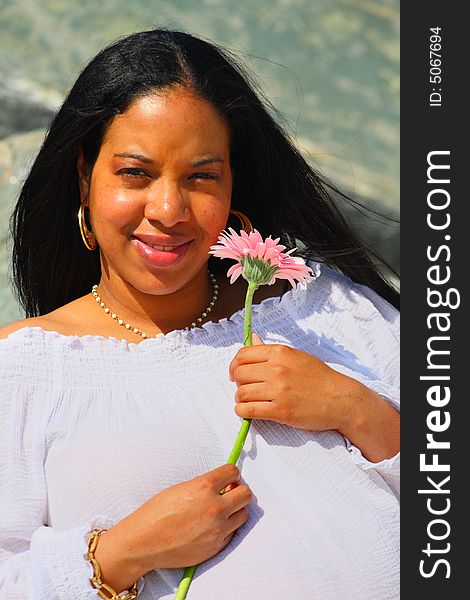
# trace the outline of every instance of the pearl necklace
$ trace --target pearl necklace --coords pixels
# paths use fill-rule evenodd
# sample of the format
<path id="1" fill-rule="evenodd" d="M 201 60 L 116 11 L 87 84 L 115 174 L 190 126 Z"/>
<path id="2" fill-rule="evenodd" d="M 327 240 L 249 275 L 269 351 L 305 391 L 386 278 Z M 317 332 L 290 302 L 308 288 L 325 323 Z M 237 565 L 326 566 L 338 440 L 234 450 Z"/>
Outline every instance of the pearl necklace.
<path id="1" fill-rule="evenodd" d="M 150 338 L 147 334 L 141 331 L 137 328 L 119 318 L 117 314 L 111 311 L 101 299 L 97 292 L 98 284 L 95 284 L 92 288 L 92 294 L 99 305 L 104 309 L 105 313 L 110 315 L 117 323 L 126 329 L 145 338 Z M 218 285 L 215 277 L 209 270 L 208 272 L 212 281 L 214 293 L 211 301 L 209 305 L 202 314 L 196 321 L 192 322 L 190 326 L 183 329 L 189 331 L 191 328 L 196 327 L 197 323 L 201 323 L 204 318 L 206 318 L 214 305 L 218 297 Z"/>

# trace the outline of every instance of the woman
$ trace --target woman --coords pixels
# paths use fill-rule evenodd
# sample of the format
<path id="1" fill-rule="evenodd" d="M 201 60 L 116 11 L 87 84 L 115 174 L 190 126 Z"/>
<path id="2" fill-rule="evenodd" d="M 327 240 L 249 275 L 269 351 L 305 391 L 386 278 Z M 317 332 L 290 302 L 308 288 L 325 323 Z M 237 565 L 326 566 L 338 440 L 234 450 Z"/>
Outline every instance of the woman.
<path id="1" fill-rule="evenodd" d="M 50 126 L 48 134 L 24 184 L 12 220 L 14 242 L 13 273 L 18 295 L 28 317 L 0 329 L 1 427 L 0 598 L 97 598 L 90 581 L 93 571 L 87 546 L 92 541 L 103 584 L 126 597 L 173 598 L 186 565 L 200 564 L 187 596 L 193 600 L 217 597 L 270 599 L 313 598 L 386 599 L 398 597 L 398 297 L 377 268 L 372 251 L 360 244 L 338 212 L 323 183 L 277 125 L 236 63 L 223 50 L 186 33 L 153 29 L 121 39 L 100 52 L 84 69 Z M 231 215 L 245 217 L 264 235 L 278 236 L 287 247 L 303 243 L 303 256 L 317 277 L 306 285 L 286 290 L 283 280 L 257 290 L 253 300 L 253 328 L 260 338 L 253 347 L 243 348 L 243 311 L 246 282 L 241 278 L 229 285 L 226 265 L 208 254 Z M 240 417 L 254 418 L 238 467 L 225 464 L 239 428 Z"/>

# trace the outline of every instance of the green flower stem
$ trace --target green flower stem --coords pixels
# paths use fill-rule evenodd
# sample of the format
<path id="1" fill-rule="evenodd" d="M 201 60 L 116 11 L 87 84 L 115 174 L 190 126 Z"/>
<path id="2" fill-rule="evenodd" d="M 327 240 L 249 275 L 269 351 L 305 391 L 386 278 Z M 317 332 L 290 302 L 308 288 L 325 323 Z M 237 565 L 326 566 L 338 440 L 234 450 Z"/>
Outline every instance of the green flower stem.
<path id="1" fill-rule="evenodd" d="M 189 588 L 191 581 L 196 570 L 196 565 L 185 568 L 184 572 L 183 577 L 179 585 L 177 592 L 175 596 L 175 600 L 185 600 L 187 592 Z"/>
<path id="2" fill-rule="evenodd" d="M 252 301 L 254 293 L 259 286 L 257 283 L 249 283 L 245 301 L 244 326 L 244 346 L 252 346 Z M 244 418 L 240 428 L 233 448 L 226 464 L 236 464 L 243 448 L 251 423 L 251 419 Z M 196 565 L 185 568 L 184 574 L 177 591 L 174 600 L 185 600 L 187 592 L 197 567 Z M 218 493 L 222 494 L 225 493 L 225 487 Z"/>
<path id="3" fill-rule="evenodd" d="M 244 325 L 244 346 L 252 346 L 252 303 L 254 292 L 258 289 L 259 285 L 251 282 L 248 284 L 248 288 L 245 300 Z"/>

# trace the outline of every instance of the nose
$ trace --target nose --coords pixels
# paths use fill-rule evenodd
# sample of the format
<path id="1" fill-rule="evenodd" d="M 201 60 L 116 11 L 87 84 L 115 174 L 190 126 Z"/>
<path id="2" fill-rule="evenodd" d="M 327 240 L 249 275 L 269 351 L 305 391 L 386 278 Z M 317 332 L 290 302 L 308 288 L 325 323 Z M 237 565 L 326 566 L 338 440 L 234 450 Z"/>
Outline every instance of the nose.
<path id="1" fill-rule="evenodd" d="M 188 221 L 190 217 L 190 211 L 185 196 L 177 182 L 167 181 L 160 179 L 147 197 L 144 209 L 144 217 L 150 221 L 158 221 L 165 227 L 170 228 L 180 222 Z"/>

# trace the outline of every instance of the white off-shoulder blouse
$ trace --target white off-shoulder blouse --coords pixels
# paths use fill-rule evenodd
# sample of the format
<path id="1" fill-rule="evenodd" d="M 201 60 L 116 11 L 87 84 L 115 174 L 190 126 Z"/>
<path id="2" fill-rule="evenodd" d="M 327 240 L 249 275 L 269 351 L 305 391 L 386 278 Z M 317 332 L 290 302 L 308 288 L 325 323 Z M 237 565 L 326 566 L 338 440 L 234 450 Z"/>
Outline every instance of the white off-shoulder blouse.
<path id="1" fill-rule="evenodd" d="M 242 421 L 234 412 L 236 383 L 229 380 L 228 365 L 243 344 L 243 309 L 229 317 L 189 331 L 176 330 L 136 343 L 99 336 L 68 336 L 36 327 L 23 327 L 0 341 L 0 599 L 5 600 L 84 600 L 99 598 L 89 582 L 92 567 L 85 559 L 87 533 L 95 526 L 109 528 L 165 488 L 197 476 L 226 463 Z M 220 553 L 199 565 L 188 592 L 187 600 L 314 600 L 389 600 L 399 598 L 399 456 L 374 464 L 337 431 L 311 432 L 264 420 L 253 420 L 238 466 L 255 497 L 249 506 L 249 518 Z M 323 265 L 317 279 L 253 306 L 253 328 L 267 344 L 281 343 L 312 354 L 339 371 L 359 380 L 399 409 L 399 312 L 370 289 Z M 172 600 L 184 572 L 184 568 L 150 570 L 139 582 L 139 600 Z M 318 276 L 321 267 L 311 260 L 310 264 Z"/>

